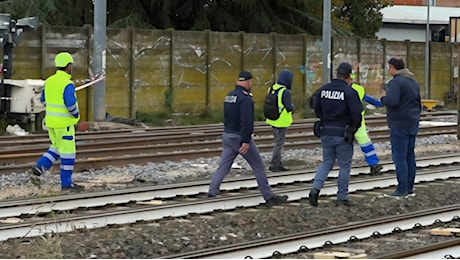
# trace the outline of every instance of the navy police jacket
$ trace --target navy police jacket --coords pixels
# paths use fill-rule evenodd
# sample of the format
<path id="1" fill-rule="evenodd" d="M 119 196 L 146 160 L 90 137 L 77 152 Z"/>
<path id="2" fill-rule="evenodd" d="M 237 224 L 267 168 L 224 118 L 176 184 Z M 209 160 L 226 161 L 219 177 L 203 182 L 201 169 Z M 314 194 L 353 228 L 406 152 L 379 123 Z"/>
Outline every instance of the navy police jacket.
<path id="1" fill-rule="evenodd" d="M 238 85 L 236 85 L 234 90 L 227 94 L 225 98 L 224 105 L 224 132 L 238 134 L 241 136 L 241 143 L 249 143 L 251 140 L 253 131 L 254 115 L 254 105 L 252 97 L 252 94 L 243 87 Z"/>
<path id="2" fill-rule="evenodd" d="M 324 85 L 315 92 L 313 99 L 313 108 L 316 115 L 321 121 L 323 128 L 322 135 L 337 136 L 344 136 L 345 125 L 351 127 L 356 130 L 360 127 L 362 116 L 361 114 L 362 110 L 362 104 L 356 91 L 352 88 L 343 79 L 333 79 L 331 82 Z"/>

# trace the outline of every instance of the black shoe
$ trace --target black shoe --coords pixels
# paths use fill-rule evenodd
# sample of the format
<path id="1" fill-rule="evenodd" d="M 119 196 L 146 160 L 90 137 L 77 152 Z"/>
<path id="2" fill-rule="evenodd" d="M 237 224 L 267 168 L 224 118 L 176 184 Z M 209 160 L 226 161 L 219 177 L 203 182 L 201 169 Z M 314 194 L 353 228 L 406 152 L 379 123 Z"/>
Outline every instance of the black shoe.
<path id="1" fill-rule="evenodd" d="M 289 171 L 289 169 L 285 168 L 285 167 L 281 165 L 277 167 L 271 167 L 270 165 L 269 169 L 270 171 L 275 172 Z"/>
<path id="2" fill-rule="evenodd" d="M 319 193 L 320 191 L 314 188 L 313 187 L 310 191 L 308 198 L 309 200 L 310 205 L 315 206 L 315 207 L 318 206 L 318 201 Z"/>
<path id="3" fill-rule="evenodd" d="M 370 175 L 380 175 L 382 174 L 381 171 L 383 168 L 383 166 L 379 164 L 374 165 L 370 166 Z"/>
<path id="4" fill-rule="evenodd" d="M 408 192 L 408 195 L 406 196 L 411 197 L 415 197 L 416 195 L 414 191 Z"/>
<path id="5" fill-rule="evenodd" d="M 85 187 L 84 186 L 73 183 L 72 182 L 71 186 L 67 187 L 62 187 L 61 190 L 64 191 L 81 191 L 85 190 Z"/>
<path id="6" fill-rule="evenodd" d="M 42 176 L 44 173 L 44 169 L 42 168 L 40 168 L 36 166 L 32 167 L 32 173 L 37 176 Z"/>
<path id="7" fill-rule="evenodd" d="M 288 198 L 288 196 L 286 195 L 273 195 L 270 199 L 266 200 L 266 203 L 268 207 L 270 207 L 274 205 L 278 205 L 286 202 Z"/>
<path id="8" fill-rule="evenodd" d="M 351 207 L 349 206 L 354 206 L 357 204 L 347 199 L 345 200 L 337 200 L 336 202 L 336 206 L 346 206 Z"/>

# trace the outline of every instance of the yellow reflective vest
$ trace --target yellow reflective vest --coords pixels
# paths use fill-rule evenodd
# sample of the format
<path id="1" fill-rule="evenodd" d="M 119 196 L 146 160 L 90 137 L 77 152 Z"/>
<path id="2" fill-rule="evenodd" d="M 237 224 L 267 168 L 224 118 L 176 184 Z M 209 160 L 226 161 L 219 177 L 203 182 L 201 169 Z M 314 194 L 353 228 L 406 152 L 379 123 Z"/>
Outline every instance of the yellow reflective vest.
<path id="1" fill-rule="evenodd" d="M 266 123 L 272 126 L 279 128 L 286 128 L 290 126 L 292 124 L 293 120 L 292 115 L 292 111 L 288 112 L 285 108 L 283 103 L 282 102 L 282 96 L 284 92 L 286 89 L 286 87 L 277 83 L 272 86 L 272 87 L 274 91 L 275 91 L 279 89 L 277 96 L 278 104 L 279 111 L 281 111 L 280 116 L 277 120 L 274 120 L 266 119 Z"/>
<path id="2" fill-rule="evenodd" d="M 359 97 L 361 101 L 364 99 L 365 91 L 364 87 L 358 84 L 353 83 L 351 86 L 358 94 Z M 366 114 L 365 113 L 365 110 L 363 108 L 362 115 Z"/>
<path id="3" fill-rule="evenodd" d="M 68 111 L 64 102 L 64 91 L 66 86 L 74 83 L 70 80 L 71 76 L 64 71 L 57 70 L 55 74 L 46 79 L 44 87 L 44 92 L 46 105 L 45 108 L 46 114 L 45 119 L 45 123 L 48 128 L 63 128 L 74 125 L 78 122 L 80 117 L 76 118 Z M 76 102 L 76 106 L 78 107 L 78 102 Z"/>

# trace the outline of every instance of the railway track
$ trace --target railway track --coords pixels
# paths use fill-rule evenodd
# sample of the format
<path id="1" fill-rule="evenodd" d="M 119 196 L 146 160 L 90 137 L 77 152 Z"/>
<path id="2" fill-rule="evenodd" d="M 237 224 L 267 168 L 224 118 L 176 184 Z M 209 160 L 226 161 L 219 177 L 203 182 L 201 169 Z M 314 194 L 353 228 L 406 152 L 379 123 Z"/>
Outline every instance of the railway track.
<path id="1" fill-rule="evenodd" d="M 0 206 L 0 218 L 10 218 L 15 217 L 20 223 L 6 224 L 0 224 L 0 240 L 16 237 L 31 236 L 37 236 L 52 232 L 66 232 L 83 228 L 89 229 L 103 227 L 107 225 L 133 223 L 137 221 L 145 221 L 156 220 L 168 217 L 178 217 L 192 214 L 200 214 L 213 212 L 219 210 L 229 210 L 240 208 L 254 207 L 264 202 L 257 188 L 254 178 L 244 177 L 226 180 L 223 184 L 220 196 L 216 198 L 207 198 L 206 193 L 210 181 L 202 181 L 126 189 L 113 191 L 85 193 L 35 199 L 1 201 Z M 275 192 L 289 195 L 289 201 L 294 202 L 305 198 L 309 189 L 314 175 L 314 171 L 293 171 L 269 175 L 269 181 Z M 421 167 L 417 175 L 417 183 L 460 177 L 459 172 L 460 154 L 434 158 L 424 158 L 417 164 Z M 388 173 L 377 177 L 361 173 L 367 171 L 367 167 L 354 167 L 351 173 L 353 177 L 349 186 L 350 193 L 356 192 L 360 193 L 378 188 L 387 188 L 395 185 L 396 181 L 393 174 L 387 174 L 394 170 L 394 165 L 385 163 L 384 168 Z M 339 172 L 334 169 L 321 192 L 320 203 L 328 196 L 333 196 L 336 192 L 335 179 Z M 53 217 L 49 218 L 48 213 L 52 213 Z"/>
<path id="2" fill-rule="evenodd" d="M 154 128 L 143 131 L 139 130 L 125 130 L 87 133 L 82 136 L 77 135 L 77 159 L 74 171 L 80 171 L 103 168 L 109 165 L 121 167 L 131 164 L 145 164 L 149 162 L 177 161 L 184 159 L 190 160 L 204 157 L 221 156 L 221 143 L 222 125 L 210 125 L 208 126 L 201 126 L 170 128 Z M 44 137 L 31 136 L 23 140 L 17 137 L 0 137 L 0 141 L 4 144 L 0 150 L 0 172 L 4 174 L 15 172 L 25 172 L 29 169 L 48 147 L 48 139 Z M 303 120 L 298 122 L 289 129 L 284 149 L 311 149 L 320 145 L 320 141 L 311 132 L 313 120 Z M 254 139 L 258 145 L 260 152 L 271 152 L 273 140 L 271 128 L 259 122 Z M 436 124 L 438 125 L 421 125 L 419 137 L 443 134 L 456 134 L 457 126 L 453 123 Z M 369 128 L 377 128 L 370 131 L 373 142 L 383 142 L 388 141 L 388 129 L 384 128 L 377 129 L 378 126 L 386 124 L 385 118 L 371 117 L 368 121 Z M 453 117 L 453 111 L 435 114 L 424 114 L 424 119 L 439 119 L 439 117 Z"/>
<path id="3" fill-rule="evenodd" d="M 168 256 L 163 258 L 176 258 L 189 259 L 194 258 L 205 259 L 233 259 L 254 258 L 258 259 L 271 257 L 278 258 L 283 255 L 287 255 L 292 259 L 293 253 L 301 252 L 296 255 L 308 255 L 304 252 L 317 248 L 330 247 L 341 243 L 357 241 L 388 235 L 405 231 L 424 228 L 428 229 L 433 225 L 442 222 L 452 222 L 457 221 L 460 214 L 460 204 L 450 206 L 408 213 L 396 216 L 392 216 L 341 225 L 336 227 L 331 227 L 293 234 L 237 244 L 182 253 Z M 434 246 L 430 245 L 430 250 L 433 250 L 458 245 L 459 239 L 458 239 Z M 413 256 L 417 252 L 409 251 L 390 254 L 390 257 L 384 256 L 380 257 L 385 259 L 400 258 L 397 256 Z M 308 258 L 312 258 L 313 254 L 310 254 Z"/>
<path id="4" fill-rule="evenodd" d="M 260 206 L 263 201 L 252 178 L 238 178 L 225 181 L 222 186 L 223 191 L 218 198 L 210 199 L 206 197 L 208 181 L 137 188 L 106 192 L 86 193 L 30 200 L 10 200 L 0 204 L 0 218 L 15 217 L 21 222 L 14 224 L 0 224 L 0 240 L 16 237 L 28 237 L 38 236 L 48 233 L 69 232 L 80 228 L 84 229 L 99 228 L 107 225 L 128 223 L 200 214 L 211 214 L 216 211 L 243 210 Z M 429 183 L 447 179 L 458 178 L 460 155 L 453 154 L 443 156 L 418 158 L 418 167 L 430 167 L 418 171 L 417 182 Z M 314 173 L 310 171 L 293 171 L 286 173 L 270 174 L 270 182 L 275 192 L 290 195 L 289 203 L 294 205 L 306 197 Z M 357 166 L 352 169 L 352 181 L 350 185 L 350 192 L 363 196 L 375 196 L 375 190 L 386 189 L 395 185 L 396 181 L 391 173 L 395 167 L 389 162 L 383 162 L 385 174 L 374 178 L 361 173 L 369 171 L 367 166 Z M 285 245 L 270 241 L 273 251 L 257 249 L 254 251 L 246 251 L 234 245 L 220 252 L 215 248 L 207 251 L 198 251 L 181 254 L 169 255 L 168 258 L 192 258 L 223 257 L 230 251 L 242 257 L 256 257 L 259 251 L 263 251 L 266 256 L 288 253 Z M 338 173 L 334 170 L 321 193 L 320 201 L 329 200 L 329 195 L 334 195 L 336 191 L 334 180 Z M 330 240 L 334 244 L 350 240 L 350 236 L 365 239 L 356 235 L 364 233 L 358 229 L 349 233 L 340 232 L 332 236 L 336 240 Z M 398 223 L 393 229 L 386 227 L 370 226 L 374 231 L 365 236 L 372 237 L 376 229 L 381 234 L 391 234 L 395 227 L 401 227 Z M 449 126 L 444 125 L 440 128 L 434 128 L 430 133 L 441 134 L 449 134 Z M 453 221 L 458 214 L 454 208 L 452 212 L 442 216 L 442 221 Z M 427 215 L 426 219 L 421 215 L 424 224 L 429 225 L 437 220 Z M 412 216 L 407 225 L 408 229 L 419 223 Z M 298 243 L 291 253 L 305 250 L 302 243 Z M 294 235 L 284 236 L 285 240 L 294 241 Z M 371 134 L 372 138 L 376 143 L 378 136 Z M 350 235 L 338 238 L 340 233 Z M 372 222 L 364 221 L 361 227 Z M 323 239 L 321 247 L 328 241 Z M 315 249 L 309 242 L 309 249 Z M 108 164 L 101 163 L 102 168 Z M 300 134 L 304 139 L 306 134 Z M 314 232 L 322 233 L 320 229 Z M 259 134 L 256 138 L 264 137 Z M 321 239 L 317 239 L 320 246 Z M 258 241 L 259 245 L 265 241 Z M 185 151 L 193 153 L 197 151 Z"/>

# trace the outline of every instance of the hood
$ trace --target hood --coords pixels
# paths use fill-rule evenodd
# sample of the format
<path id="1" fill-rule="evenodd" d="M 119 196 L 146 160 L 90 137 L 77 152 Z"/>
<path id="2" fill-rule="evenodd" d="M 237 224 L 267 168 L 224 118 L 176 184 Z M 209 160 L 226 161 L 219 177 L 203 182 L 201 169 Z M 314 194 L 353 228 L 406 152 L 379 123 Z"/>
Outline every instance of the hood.
<path id="1" fill-rule="evenodd" d="M 413 73 L 408 70 L 410 69 L 405 68 L 400 70 L 395 74 L 395 76 L 398 75 L 411 79 L 413 79 L 414 81 L 415 78 Z"/>
<path id="2" fill-rule="evenodd" d="M 277 83 L 284 86 L 288 89 L 291 89 L 292 85 L 293 77 L 293 72 L 287 69 L 285 69 L 281 71 L 278 77 Z"/>

